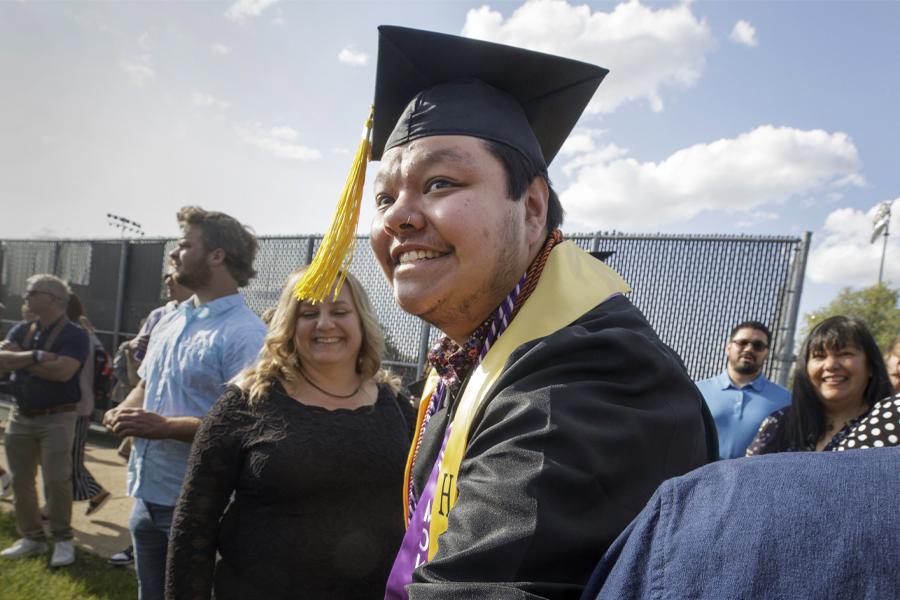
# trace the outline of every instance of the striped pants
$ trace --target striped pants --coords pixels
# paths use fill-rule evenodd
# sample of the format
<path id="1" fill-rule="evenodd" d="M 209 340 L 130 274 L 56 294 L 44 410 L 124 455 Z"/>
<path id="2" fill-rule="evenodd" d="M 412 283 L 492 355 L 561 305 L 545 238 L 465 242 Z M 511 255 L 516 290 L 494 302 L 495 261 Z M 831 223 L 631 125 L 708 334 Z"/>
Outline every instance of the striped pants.
<path id="1" fill-rule="evenodd" d="M 92 475 L 85 466 L 84 461 L 85 448 L 90 420 L 90 416 L 79 416 L 76 421 L 74 440 L 72 451 L 72 481 L 74 492 L 74 501 L 83 501 L 91 499 L 104 489 Z"/>

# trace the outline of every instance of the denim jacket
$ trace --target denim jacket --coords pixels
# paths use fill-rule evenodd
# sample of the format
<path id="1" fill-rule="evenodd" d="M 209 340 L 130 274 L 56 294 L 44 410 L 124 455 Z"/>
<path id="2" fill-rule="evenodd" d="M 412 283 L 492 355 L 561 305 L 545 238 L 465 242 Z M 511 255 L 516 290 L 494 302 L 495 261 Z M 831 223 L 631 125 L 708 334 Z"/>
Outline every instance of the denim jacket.
<path id="1" fill-rule="evenodd" d="M 900 447 L 843 452 L 805 452 L 777 454 L 717 462 L 663 483 L 638 517 L 622 533 L 598 565 L 581 599 L 691 599 L 695 600 L 829 598 L 854 600 L 900 598 Z"/>

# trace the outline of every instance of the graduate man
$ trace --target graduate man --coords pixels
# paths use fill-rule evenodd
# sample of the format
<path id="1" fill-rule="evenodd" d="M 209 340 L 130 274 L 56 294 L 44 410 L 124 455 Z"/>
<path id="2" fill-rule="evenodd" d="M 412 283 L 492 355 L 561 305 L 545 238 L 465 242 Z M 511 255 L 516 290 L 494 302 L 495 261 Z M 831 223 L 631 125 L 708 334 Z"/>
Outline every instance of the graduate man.
<path id="1" fill-rule="evenodd" d="M 434 369 L 423 396 L 405 482 L 408 529 L 386 588 L 387 599 L 578 598 L 598 558 L 643 506 L 661 482 L 716 458 L 715 431 L 701 396 L 688 377 L 678 356 L 662 342 L 625 295 L 630 288 L 615 272 L 561 236 L 562 207 L 548 180 L 547 168 L 607 71 L 571 60 L 475 40 L 396 27 L 380 27 L 371 159 L 382 161 L 375 182 L 376 215 L 371 230 L 371 245 L 400 306 L 446 333 L 429 355 Z"/>

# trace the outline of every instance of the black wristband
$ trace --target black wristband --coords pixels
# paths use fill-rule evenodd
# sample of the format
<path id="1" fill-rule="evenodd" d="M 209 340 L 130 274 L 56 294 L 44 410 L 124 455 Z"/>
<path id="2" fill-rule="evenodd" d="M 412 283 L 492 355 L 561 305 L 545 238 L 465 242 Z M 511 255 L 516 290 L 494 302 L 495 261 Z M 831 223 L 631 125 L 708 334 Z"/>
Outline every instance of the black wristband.
<path id="1" fill-rule="evenodd" d="M 34 364 L 39 364 L 39 350 L 33 350 L 32 353 L 32 357 Z"/>

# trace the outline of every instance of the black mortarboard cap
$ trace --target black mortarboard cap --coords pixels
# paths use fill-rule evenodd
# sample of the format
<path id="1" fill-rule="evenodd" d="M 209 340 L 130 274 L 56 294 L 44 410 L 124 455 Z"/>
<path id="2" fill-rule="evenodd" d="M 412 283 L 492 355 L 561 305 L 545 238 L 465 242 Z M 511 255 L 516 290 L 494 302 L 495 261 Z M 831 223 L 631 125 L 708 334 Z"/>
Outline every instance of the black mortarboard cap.
<path id="1" fill-rule="evenodd" d="M 593 257 L 601 261 L 601 262 L 605 262 L 609 258 L 614 255 L 616 251 L 592 251 L 588 253 Z"/>
<path id="2" fill-rule="evenodd" d="M 418 138 L 436 135 L 466 135 L 504 143 L 520 151 L 538 164 L 548 165 L 557 153 L 608 71 L 600 67 L 574 60 L 504 45 L 444 34 L 393 26 L 380 26 L 371 159 L 380 160 L 384 151 Z"/>
<path id="3" fill-rule="evenodd" d="M 538 165 L 549 165 L 607 73 L 605 69 L 581 62 L 513 47 L 454 36 L 392 26 L 380 26 L 379 31 L 379 49 L 373 118 L 366 121 L 366 133 L 357 150 L 335 214 L 310 266 L 295 286 L 296 298 L 320 302 L 332 289 L 336 298 L 352 260 L 366 170 L 367 159 L 380 160 L 385 150 L 419 138 L 437 135 L 464 135 L 500 142 L 518 150 Z"/>

